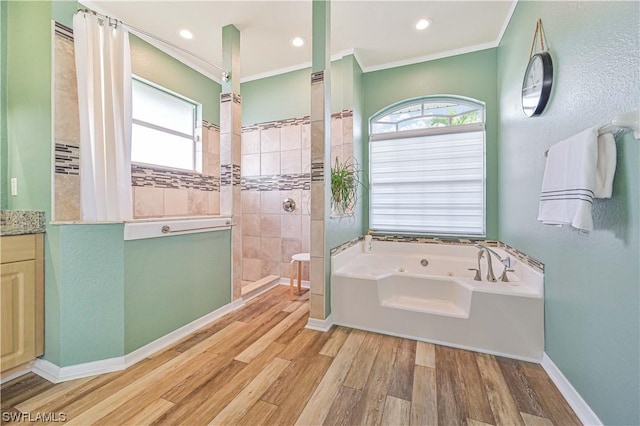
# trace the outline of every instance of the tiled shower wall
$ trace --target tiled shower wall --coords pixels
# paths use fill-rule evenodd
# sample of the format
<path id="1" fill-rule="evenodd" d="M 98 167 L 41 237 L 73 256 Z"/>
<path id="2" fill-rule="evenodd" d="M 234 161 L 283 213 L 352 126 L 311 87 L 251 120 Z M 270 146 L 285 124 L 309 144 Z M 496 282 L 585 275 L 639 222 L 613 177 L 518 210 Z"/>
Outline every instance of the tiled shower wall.
<path id="1" fill-rule="evenodd" d="M 309 117 L 262 123 L 242 128 L 242 153 L 243 273 L 243 281 L 255 281 L 267 275 L 288 277 L 291 258 L 293 254 L 310 251 L 310 124 Z M 353 157 L 353 124 L 352 111 L 346 110 L 332 115 L 331 126 L 331 142 L 332 158 L 338 157 L 343 161 Z M 294 212 L 286 212 L 283 208 L 283 201 L 289 197 L 296 205 Z M 303 280 L 309 280 L 308 264 L 303 266 Z"/>
<path id="2" fill-rule="evenodd" d="M 132 164 L 132 192 L 134 209 L 133 214 L 134 218 L 215 215 L 220 213 L 220 165 L 219 161 L 220 133 L 218 126 L 203 121 L 202 133 L 203 173 L 165 168 L 143 164 Z M 69 29 L 56 24 L 55 49 L 55 108 L 54 127 L 55 149 L 55 198 L 54 221 L 81 221 L 80 200 L 79 151 L 80 137 L 77 88 L 74 55 L 73 35 Z"/>

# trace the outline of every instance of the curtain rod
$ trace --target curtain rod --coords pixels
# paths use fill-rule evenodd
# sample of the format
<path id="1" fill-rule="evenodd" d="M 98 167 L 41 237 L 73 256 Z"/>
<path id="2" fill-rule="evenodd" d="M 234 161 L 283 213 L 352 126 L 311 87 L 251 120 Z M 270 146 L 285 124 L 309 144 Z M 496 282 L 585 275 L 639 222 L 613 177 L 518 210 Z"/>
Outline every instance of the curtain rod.
<path id="1" fill-rule="evenodd" d="M 186 54 L 200 61 L 205 64 L 217 69 L 222 72 L 222 80 L 226 82 L 229 78 L 230 74 L 224 69 L 216 65 L 209 62 L 203 58 L 170 42 L 138 28 L 132 26 L 122 21 L 96 12 L 86 8 L 79 8 L 76 13 L 81 12 L 85 14 L 91 14 L 105 20 L 110 23 L 115 22 L 116 28 L 118 24 L 126 27 L 135 34 L 141 35 L 153 39 L 170 47 Z"/>

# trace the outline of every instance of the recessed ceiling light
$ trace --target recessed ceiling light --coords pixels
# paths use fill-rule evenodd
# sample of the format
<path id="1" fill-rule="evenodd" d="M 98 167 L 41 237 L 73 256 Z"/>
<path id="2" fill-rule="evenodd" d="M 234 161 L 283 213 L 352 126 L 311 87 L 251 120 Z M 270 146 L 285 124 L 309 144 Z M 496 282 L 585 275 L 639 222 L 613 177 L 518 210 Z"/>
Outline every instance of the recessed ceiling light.
<path id="1" fill-rule="evenodd" d="M 305 45 L 306 44 L 306 40 L 304 38 L 300 37 L 295 37 L 290 40 L 290 44 L 295 47 L 301 47 Z"/>
<path id="2" fill-rule="evenodd" d="M 186 29 L 183 29 L 179 31 L 179 35 L 184 38 L 187 39 L 193 39 L 194 36 L 192 32 Z"/>
<path id="3" fill-rule="evenodd" d="M 423 18 L 423 19 L 418 20 L 415 26 L 416 29 L 419 30 L 423 30 L 429 27 L 432 23 L 431 19 L 427 18 Z"/>

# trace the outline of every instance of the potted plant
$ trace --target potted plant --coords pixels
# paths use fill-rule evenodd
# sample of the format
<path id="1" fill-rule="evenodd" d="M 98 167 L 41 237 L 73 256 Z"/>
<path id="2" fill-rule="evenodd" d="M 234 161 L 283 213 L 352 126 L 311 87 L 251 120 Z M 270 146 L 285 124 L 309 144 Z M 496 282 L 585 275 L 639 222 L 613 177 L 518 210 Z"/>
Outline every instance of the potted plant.
<path id="1" fill-rule="evenodd" d="M 365 187 L 360 177 L 361 170 L 358 165 L 353 159 L 341 162 L 337 156 L 331 168 L 331 217 L 340 217 L 353 215 L 353 210 L 358 199 L 358 186 Z"/>

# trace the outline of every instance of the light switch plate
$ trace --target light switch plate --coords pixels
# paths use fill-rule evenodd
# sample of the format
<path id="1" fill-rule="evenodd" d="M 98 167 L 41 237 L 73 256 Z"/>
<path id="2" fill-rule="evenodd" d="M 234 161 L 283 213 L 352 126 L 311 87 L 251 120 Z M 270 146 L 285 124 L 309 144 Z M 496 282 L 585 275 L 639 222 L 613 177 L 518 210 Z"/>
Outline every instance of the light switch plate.
<path id="1" fill-rule="evenodd" d="M 16 196 L 18 195 L 18 191 L 17 178 L 11 178 L 11 194 L 12 196 Z"/>

